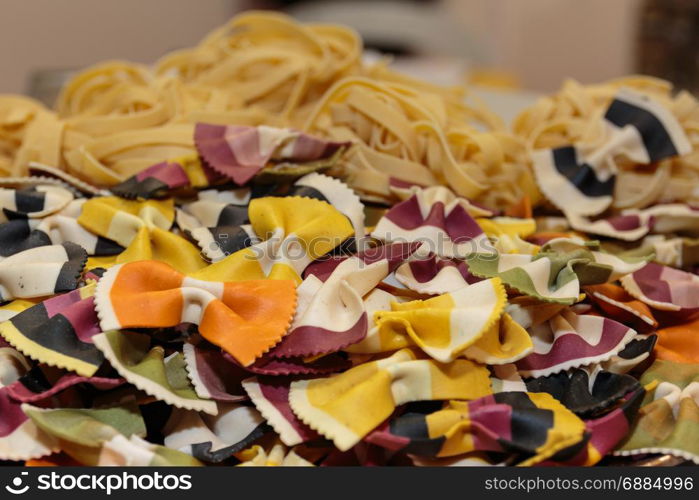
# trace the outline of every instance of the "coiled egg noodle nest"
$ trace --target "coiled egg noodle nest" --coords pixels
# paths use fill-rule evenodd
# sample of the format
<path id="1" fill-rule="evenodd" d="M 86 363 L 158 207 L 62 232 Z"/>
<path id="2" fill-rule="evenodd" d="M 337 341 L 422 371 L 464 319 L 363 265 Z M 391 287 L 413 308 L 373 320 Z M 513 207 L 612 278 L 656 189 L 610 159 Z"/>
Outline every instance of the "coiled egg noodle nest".
<path id="1" fill-rule="evenodd" d="M 390 180 L 422 185 L 447 184 L 458 193 L 494 206 L 508 205 L 525 195 L 538 196 L 530 171 L 524 142 L 507 131 L 499 118 L 479 103 L 466 104 L 465 89 L 440 87 L 393 72 L 384 61 L 370 66 L 362 62 L 362 41 L 350 28 L 324 24 L 300 24 L 279 13 L 251 12 L 236 17 L 204 38 L 197 46 L 169 53 L 151 67 L 122 61 L 103 62 L 76 74 L 64 87 L 53 111 L 25 97 L 6 96 L 0 99 L 0 171 L 7 176 L 26 176 L 29 161 L 39 162 L 62 169 L 97 186 L 110 186 L 157 162 L 195 152 L 191 131 L 196 122 L 294 127 L 328 138 L 354 141 L 355 145 L 333 173 L 345 178 L 366 200 L 395 201 Z"/>

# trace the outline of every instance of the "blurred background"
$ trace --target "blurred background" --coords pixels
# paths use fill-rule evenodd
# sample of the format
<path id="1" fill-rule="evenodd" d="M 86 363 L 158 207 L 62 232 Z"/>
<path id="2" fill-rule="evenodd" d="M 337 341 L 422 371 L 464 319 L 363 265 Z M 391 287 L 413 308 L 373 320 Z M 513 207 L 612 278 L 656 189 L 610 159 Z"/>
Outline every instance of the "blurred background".
<path id="1" fill-rule="evenodd" d="M 29 93 L 49 103 L 68 72 L 106 59 L 123 59 L 150 63 L 169 50 L 195 45 L 204 35 L 240 11 L 253 8 L 283 10 L 303 21 L 337 22 L 352 26 L 364 37 L 368 59 L 381 52 L 395 54 L 395 65 L 404 71 L 438 83 L 471 83 L 487 92 L 505 92 L 512 99 L 525 99 L 558 88 L 564 78 L 572 77 L 586 84 L 636 72 L 669 78 L 679 86 L 696 91 L 699 87 L 699 0 L 278 0 L 124 0 L 114 1 L 74 0 L 3 0 L 0 21 L 0 92 Z"/>

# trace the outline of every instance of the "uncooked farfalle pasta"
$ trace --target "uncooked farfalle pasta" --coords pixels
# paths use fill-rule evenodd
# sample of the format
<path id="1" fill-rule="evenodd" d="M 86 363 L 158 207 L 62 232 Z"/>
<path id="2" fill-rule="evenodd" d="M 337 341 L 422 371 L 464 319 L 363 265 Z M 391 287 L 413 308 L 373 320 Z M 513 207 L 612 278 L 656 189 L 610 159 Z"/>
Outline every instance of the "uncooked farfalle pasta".
<path id="1" fill-rule="evenodd" d="M 699 103 L 687 92 L 673 94 L 669 83 L 639 76 L 587 87 L 573 82 L 522 112 L 509 130 L 495 114 L 469 101 L 465 89 L 438 87 L 394 72 L 388 64 L 363 64 L 361 40 L 351 29 L 337 25 L 300 24 L 280 14 L 249 12 L 236 17 L 194 47 L 170 53 L 150 66 L 112 60 L 81 71 L 66 84 L 53 111 L 21 95 L 0 98 L 0 460 L 29 465 L 231 465 L 250 466 L 415 465 L 592 465 L 629 462 L 652 453 L 699 463 L 696 422 L 699 411 Z"/>

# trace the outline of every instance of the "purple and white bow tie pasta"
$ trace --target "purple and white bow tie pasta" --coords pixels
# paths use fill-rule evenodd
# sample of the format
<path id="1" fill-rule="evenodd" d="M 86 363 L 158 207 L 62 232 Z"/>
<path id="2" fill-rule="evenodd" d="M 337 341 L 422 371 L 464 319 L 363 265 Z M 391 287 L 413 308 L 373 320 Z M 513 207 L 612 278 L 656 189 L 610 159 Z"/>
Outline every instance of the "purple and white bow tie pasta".
<path id="1" fill-rule="evenodd" d="M 693 316 L 699 309 L 699 276 L 669 267 L 653 263 L 649 263 L 641 269 L 622 278 L 621 283 L 628 293 L 639 300 L 658 310 L 667 311 L 686 316 Z"/>
<path id="2" fill-rule="evenodd" d="M 634 209 L 623 210 L 619 215 L 594 220 L 578 214 L 566 212 L 566 216 L 571 227 L 576 230 L 626 241 L 636 241 L 650 233 L 672 233 L 677 232 L 694 236 L 699 235 L 699 207 L 682 204 L 660 204 L 642 210 Z"/>
<path id="3" fill-rule="evenodd" d="M 518 371 L 524 376 L 536 377 L 548 375 L 569 369 L 606 361 L 619 352 L 637 335 L 636 331 L 620 323 L 603 317 L 588 315 L 579 315 L 567 308 L 547 321 L 531 328 L 530 332 L 534 346 L 533 352 L 517 362 Z"/>
<path id="4" fill-rule="evenodd" d="M 470 212 L 482 214 L 480 210 L 467 204 L 463 199 L 456 197 L 445 188 L 429 188 L 422 190 L 417 190 L 413 196 L 390 209 L 380 220 L 371 234 L 375 238 L 388 242 L 420 242 L 428 246 L 430 251 L 442 257 L 455 257 L 464 259 L 470 256 L 482 254 L 491 255 L 495 253 L 495 249 L 473 217 Z"/>
<path id="5" fill-rule="evenodd" d="M 330 177 L 316 173 L 311 173 L 300 178 L 284 192 L 280 193 L 267 186 L 244 187 L 224 192 L 212 190 L 201 191 L 198 195 L 198 200 L 184 205 L 182 210 L 178 211 L 177 221 L 181 228 L 195 240 L 205 256 L 214 262 L 241 249 L 260 243 L 264 239 L 257 235 L 250 221 L 248 211 L 251 200 L 265 196 L 302 197 L 326 202 L 334 207 L 348 219 L 354 229 L 355 242 L 362 241 L 365 235 L 364 217 L 364 208 L 358 197 L 343 183 Z"/>
<path id="6" fill-rule="evenodd" d="M 194 139 L 199 154 L 205 165 L 222 175 L 231 179 L 238 185 L 246 184 L 272 160 L 294 162 L 309 162 L 331 157 L 340 149 L 348 147 L 349 143 L 326 141 L 294 130 L 265 126 L 252 127 L 242 126 L 225 126 L 200 123 L 195 126 Z"/>

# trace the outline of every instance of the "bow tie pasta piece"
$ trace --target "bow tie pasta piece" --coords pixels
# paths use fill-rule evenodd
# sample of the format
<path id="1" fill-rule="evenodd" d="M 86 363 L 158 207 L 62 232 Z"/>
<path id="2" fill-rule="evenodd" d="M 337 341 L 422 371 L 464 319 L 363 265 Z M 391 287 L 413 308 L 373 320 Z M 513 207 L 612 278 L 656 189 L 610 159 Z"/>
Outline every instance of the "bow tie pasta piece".
<path id="1" fill-rule="evenodd" d="M 93 465 L 102 466 L 140 466 L 163 467 L 168 466 L 190 467 L 203 465 L 202 463 L 188 454 L 173 450 L 167 447 L 151 443 L 134 434 L 128 440 L 123 434 L 117 434 L 108 441 L 103 443 L 98 463 Z"/>
<path id="2" fill-rule="evenodd" d="M 124 248 L 112 241 L 92 233 L 78 223 L 77 219 L 85 199 L 71 201 L 64 209 L 40 219 L 22 218 L 10 220 L 0 225 L 0 257 L 7 257 L 28 249 L 41 246 L 61 244 L 65 242 L 72 242 L 84 248 L 88 255 L 114 255 L 122 252 Z"/>
<path id="3" fill-rule="evenodd" d="M 696 364 L 675 363 L 670 361 L 656 360 L 640 379 L 640 383 L 646 386 L 652 383 L 657 384 L 654 390 L 650 390 L 639 412 L 639 417 L 631 429 L 630 433 L 614 454 L 625 456 L 652 453 L 662 453 L 674 455 L 699 464 L 699 443 L 696 438 L 699 424 L 699 370 Z"/>
<path id="4" fill-rule="evenodd" d="M 25 192 L 45 188 L 55 188 L 64 190 L 72 197 L 64 203 L 60 203 L 55 211 L 52 209 L 46 213 L 42 213 L 39 217 L 34 217 L 32 213 L 29 214 L 12 210 L 0 210 L 0 222 L 11 220 L 18 218 L 35 218 L 39 219 L 51 214 L 60 212 L 64 210 L 73 203 L 83 201 L 86 199 L 81 197 L 84 193 L 90 196 L 97 195 L 108 195 L 107 191 L 100 191 L 95 188 L 95 192 L 84 190 L 72 185 L 71 181 L 83 182 L 72 177 L 60 170 L 54 169 L 56 172 L 56 176 L 50 176 L 31 175 L 24 177 L 0 177 L 0 189 L 5 189 L 9 191 Z M 40 168 L 53 169 L 49 167 L 40 164 L 32 163 L 32 168 Z M 66 176 L 67 180 L 62 179 L 58 176 Z"/>
<path id="5" fill-rule="evenodd" d="M 316 199 L 327 202 L 346 216 L 353 226 L 356 240 L 362 240 L 366 234 L 364 206 L 359 198 L 352 189 L 338 179 L 314 172 L 304 176 L 296 181 L 290 188 L 285 196 L 297 196 Z"/>
<path id="6" fill-rule="evenodd" d="M 10 302 L 0 306 L 0 322 L 7 321 L 21 312 L 35 305 L 37 301 L 35 299 L 31 300 L 17 299 Z M 0 349 L 1 347 L 1 339 L 0 341 Z"/>
<path id="7" fill-rule="evenodd" d="M 345 356 L 340 353 L 332 353 L 323 355 L 319 357 L 274 357 L 274 350 L 271 351 L 259 358 L 252 364 L 245 368 L 248 372 L 260 375 L 278 376 L 297 375 L 326 375 L 332 373 L 344 371 L 352 366 L 352 362 Z M 224 354 L 224 358 L 230 356 Z"/>
<path id="8" fill-rule="evenodd" d="M 627 394 L 639 389 L 640 385 L 634 377 L 624 374 L 617 374 L 605 371 L 598 364 L 582 368 L 576 368 L 568 371 L 526 380 L 527 390 L 531 392 L 545 392 L 550 394 L 572 411 L 583 418 L 607 413 L 615 404 Z"/>
<path id="9" fill-rule="evenodd" d="M 173 223 L 175 214 L 173 200 L 158 201 L 154 200 L 141 201 L 125 200 L 115 197 L 99 197 L 86 201 L 78 220 L 81 225 L 95 234 L 114 241 L 127 248 L 115 258 L 103 259 L 92 259 L 89 267 L 108 267 L 117 263 L 124 263 L 142 260 L 158 260 L 168 263 L 182 272 L 192 272 L 203 268 L 206 264 L 196 246 L 185 239 L 169 231 Z"/>
<path id="10" fill-rule="evenodd" d="M 293 411 L 303 422 L 333 441 L 340 451 L 347 451 L 392 414 L 397 406 L 413 401 L 424 400 L 475 399 L 491 393 L 487 368 L 467 360 L 457 360 L 448 364 L 439 364 L 431 360 L 416 360 L 411 350 L 400 350 L 391 357 L 357 366 L 341 374 L 326 378 L 296 381 L 291 384 L 289 399 Z"/>
<path id="11" fill-rule="evenodd" d="M 661 359 L 681 363 L 699 363 L 699 318 L 677 325 L 657 329 L 657 343 L 654 353 L 657 359 Z"/>
<path id="12" fill-rule="evenodd" d="M 489 278 L 498 277 L 509 287 L 519 292 L 543 301 L 565 304 L 571 304 L 579 300 L 580 284 L 577 274 L 569 267 L 569 260 L 566 256 L 546 255 L 534 256 L 519 254 L 500 254 L 494 259 L 485 260 L 476 258 L 468 261 L 469 272 L 478 277 Z"/>
<path id="13" fill-rule="evenodd" d="M 615 449 L 616 447 L 628 433 L 635 419 L 645 394 L 645 389 L 638 388 L 626 396 L 613 410 L 598 418 L 584 421 L 586 430 L 586 442 L 576 444 L 559 452 L 548 460 L 533 464 L 539 466 L 561 465 L 578 466 L 591 466 L 596 464 Z M 580 444 L 586 445 L 580 450 Z"/>
<path id="14" fill-rule="evenodd" d="M 186 212 L 196 218 L 198 225 L 210 227 L 227 225 L 232 226 L 243 224 L 249 222 L 247 208 L 252 199 L 271 194 L 269 187 L 251 186 L 253 187 L 243 187 L 221 191 L 213 189 L 200 191 L 197 196 L 197 200 L 187 204 L 183 207 Z"/>
<path id="15" fill-rule="evenodd" d="M 0 336 L 0 387 L 8 386 L 17 380 L 31 369 L 29 362 L 21 353 L 12 347 L 4 338 Z"/>
<path id="16" fill-rule="evenodd" d="M 329 277 L 340 264 L 349 259 L 359 259 L 364 265 L 368 266 L 380 261 L 385 261 L 388 266 L 388 273 L 394 272 L 397 268 L 420 248 L 420 242 L 412 243 L 396 243 L 388 245 L 380 245 L 373 247 L 367 247 L 351 256 L 343 255 L 334 255 L 315 261 L 307 267 L 304 273 L 304 278 L 313 275 L 323 282 L 327 281 Z"/>
<path id="17" fill-rule="evenodd" d="M 310 262 L 324 255 L 348 238 L 354 231 L 348 219 L 336 208 L 325 202 L 313 199 L 294 197 L 283 198 L 267 197 L 251 201 L 249 208 L 250 222 L 256 234 L 265 240 L 273 236 L 283 238 L 281 254 L 288 253 L 285 259 L 295 259 L 292 250 L 297 250 L 299 263 L 290 262 L 286 264 L 297 270 L 299 276 Z"/>
<path id="18" fill-rule="evenodd" d="M 63 451 L 84 463 L 83 458 L 97 459 L 100 445 L 118 433 L 122 434 L 128 437 L 134 434 L 143 437 L 146 433 L 146 427 L 137 405 L 133 403 L 126 403 L 121 406 L 107 409 L 43 409 L 24 404 L 22 408 L 26 415 L 41 429 L 61 441 Z"/>
<path id="19" fill-rule="evenodd" d="M 340 147 L 331 155 L 324 155 L 321 159 L 305 161 L 288 159 L 277 159 L 273 158 L 254 178 L 254 182 L 262 184 L 279 183 L 283 183 L 292 181 L 308 174 L 322 172 L 330 170 L 337 166 L 343 157 L 346 150 L 352 143 L 347 142 L 345 143 L 340 143 Z"/>
<path id="20" fill-rule="evenodd" d="M 28 164 L 28 177 L 14 178 L 14 186 L 30 186 L 51 185 L 70 190 L 74 195 L 102 196 L 110 194 L 107 190 L 101 189 L 72 175 L 65 171 L 51 165 L 33 161 Z M 6 182 L 11 186 L 13 182 L 12 178 L 5 178 L 0 180 L 0 184 Z"/>
<path id="21" fill-rule="evenodd" d="M 363 297 L 374 289 L 395 267 L 403 256 L 408 256 L 413 248 L 405 244 L 385 246 L 350 257 L 319 262 L 298 288 L 299 304 L 295 318 L 289 333 L 270 354 L 277 357 L 312 356 L 337 351 L 362 340 L 367 335 L 369 320 Z"/>
<path id="22" fill-rule="evenodd" d="M 162 466 L 167 465 L 201 465 L 198 461 L 182 453 L 149 443 L 140 438 L 146 435 L 146 427 L 138 406 L 132 402 L 123 402 L 118 406 L 102 409 L 44 409 L 24 404 L 21 409 L 44 433 L 54 438 L 60 445 L 60 449 L 81 464 L 89 466 L 118 465 Z"/>
<path id="23" fill-rule="evenodd" d="M 160 400 L 176 407 L 201 411 L 211 414 L 216 414 L 216 405 L 214 401 L 200 399 L 195 391 L 188 378 L 183 357 L 180 352 L 164 357 L 164 349 L 160 346 L 151 346 L 151 336 L 130 332 L 106 331 L 91 338 L 94 344 L 104 355 L 115 370 L 131 384 Z"/>
<path id="24" fill-rule="evenodd" d="M 519 371 L 523 376 L 534 377 L 544 376 L 577 367 L 605 361 L 617 354 L 637 335 L 636 331 L 622 324 L 607 318 L 589 315 L 579 315 L 567 308 L 546 322 L 529 329 L 534 346 L 533 352 L 516 362 Z"/>
<path id="25" fill-rule="evenodd" d="M 669 267 L 649 262 L 645 267 L 621 278 L 621 284 L 629 294 L 655 309 L 671 312 L 680 317 L 692 317 L 699 309 L 699 276 Z"/>
<path id="26" fill-rule="evenodd" d="M 507 392 L 526 392 L 527 388 L 515 364 L 509 363 L 510 364 L 495 365 L 491 367 L 492 374 L 491 377 L 491 385 L 494 393 Z"/>
<path id="27" fill-rule="evenodd" d="M 208 190 L 199 192 L 197 200 L 183 206 L 182 210 L 178 211 L 177 222 L 180 228 L 190 235 L 197 243 L 206 257 L 210 260 L 215 262 L 239 250 L 259 241 L 252 228 L 249 224 L 248 205 L 252 199 L 269 195 L 271 190 L 266 186 L 253 186 L 224 191 Z"/>
<path id="28" fill-rule="evenodd" d="M 635 299 L 620 286 L 612 284 L 603 284 L 601 285 L 587 286 L 584 289 L 589 299 L 597 305 L 607 316 L 620 322 L 634 326 L 638 331 L 643 330 L 654 329 L 659 325 L 649 307 L 642 301 Z"/>
<path id="29" fill-rule="evenodd" d="M 699 208 L 684 204 L 676 203 L 672 204 L 662 204 L 641 210 L 635 209 L 622 210 L 620 214 L 611 217 L 594 220 L 575 213 L 566 213 L 567 221 L 573 229 L 584 232 L 626 241 L 636 241 L 650 233 L 669 233 L 676 232 L 694 235 L 699 234 Z"/>
<path id="30" fill-rule="evenodd" d="M 663 235 L 654 235 L 644 238 L 636 248 L 628 251 L 628 255 L 654 255 L 653 261 L 660 264 L 678 268 L 691 269 L 699 264 L 699 238 L 675 237 L 670 237 Z"/>
<path id="31" fill-rule="evenodd" d="M 406 334 L 405 330 L 388 328 L 380 329 L 375 320 L 371 322 L 365 337 L 359 342 L 349 345 L 343 349 L 345 352 L 359 354 L 371 354 L 395 351 L 401 349 L 415 345 L 410 336 Z M 376 313 L 383 312 L 390 310 L 392 305 L 397 299 L 393 294 L 378 288 L 373 290 L 364 297 L 364 305 L 368 318 L 375 318 Z"/>
<path id="32" fill-rule="evenodd" d="M 536 150 L 532 155 L 534 170 L 539 187 L 549 200 L 562 210 L 582 215 L 594 215 L 603 212 L 613 201 L 616 176 L 618 172 L 617 161 L 620 156 L 636 163 L 649 164 L 691 152 L 692 147 L 682 127 L 675 116 L 659 102 L 647 96 L 628 89 L 622 89 L 615 96 L 601 121 L 603 132 L 595 144 L 580 144 L 544 150 Z"/>
<path id="33" fill-rule="evenodd" d="M 361 293 L 350 284 L 348 277 L 354 273 L 366 276 L 366 281 L 376 283 L 381 279 L 375 275 L 383 275 L 382 270 L 376 266 L 361 273 L 354 259 L 347 259 L 325 283 L 312 275 L 305 279 L 297 289 L 299 300 L 297 311 L 288 335 L 270 353 L 271 357 L 290 358 L 302 356 L 313 356 L 334 352 L 363 339 L 366 334 L 368 326 L 368 319 L 362 299 Z"/>
<path id="34" fill-rule="evenodd" d="M 609 217 L 595 220 L 576 213 L 565 212 L 567 220 L 571 228 L 581 232 L 618 239 L 626 241 L 635 241 L 648 234 L 651 228 L 652 219 L 638 211 L 635 211 L 639 213 L 623 213 Z"/>
<path id="35" fill-rule="evenodd" d="M 199 227 L 191 226 L 189 233 L 191 238 L 197 245 L 206 259 L 211 262 L 217 262 L 239 251 L 261 242 L 249 224 L 243 224 L 239 225 L 226 225 L 218 227 Z M 247 207 L 244 207 L 245 214 L 245 219 L 247 219 Z M 180 217 L 178 221 L 183 220 Z"/>
<path id="36" fill-rule="evenodd" d="M 279 435 L 280 440 L 287 446 L 293 446 L 305 442 L 317 440 L 321 438 L 319 434 L 301 421 L 293 412 L 289 402 L 289 396 L 291 379 L 278 377 L 258 377 L 245 380 L 243 386 L 253 403 L 269 424 Z"/>
<path id="37" fill-rule="evenodd" d="M 21 409 L 21 399 L 17 399 L 17 389 L 24 387 L 23 382 L 31 372 L 29 364 L 21 354 L 7 345 L 4 341 L 0 341 L 0 408 L 2 412 L 3 425 L 0 431 L 0 460 L 26 460 L 36 458 L 56 452 L 60 449 L 54 439 L 40 431 Z"/>
<path id="38" fill-rule="evenodd" d="M 202 399 L 209 399 L 221 402 L 237 402 L 248 399 L 241 384 L 243 380 L 249 376 L 248 372 L 237 364 L 225 359 L 223 354 L 218 350 L 204 349 L 186 342 L 183 346 L 183 353 L 189 378 L 198 396 Z"/>
<path id="39" fill-rule="evenodd" d="M 58 214 L 46 218 L 41 220 L 32 231 L 33 234 L 43 233 L 48 241 L 46 244 L 60 244 L 66 242 L 73 242 L 81 246 L 91 256 L 109 256 L 118 254 L 124 251 L 124 248 L 116 243 L 106 238 L 93 234 L 80 225 L 76 219 L 72 217 Z M 32 239 L 32 233 L 28 237 Z"/>
<path id="40" fill-rule="evenodd" d="M 73 243 L 67 242 L 60 245 L 42 246 L 23 251 L 0 261 L 0 302 L 5 302 L 17 298 L 31 298 L 47 296 L 76 289 L 80 275 L 85 265 L 87 255 L 84 249 Z"/>
<path id="41" fill-rule="evenodd" d="M 231 179 L 238 185 L 245 185 L 270 162 L 307 163 L 329 158 L 342 148 L 349 146 L 348 142 L 330 142 L 290 129 L 283 129 L 261 125 L 257 127 L 233 125 L 229 126 L 200 123 L 195 126 L 194 139 L 199 154 L 207 166 L 219 173 Z"/>
<path id="42" fill-rule="evenodd" d="M 300 284 L 302 272 L 309 264 L 327 253 L 351 236 L 354 231 L 348 219 L 339 211 L 325 202 L 313 199 L 296 197 L 267 197 L 251 200 L 249 207 L 249 214 L 252 230 L 261 242 L 234 253 L 192 275 L 194 277 L 205 280 L 222 280 L 229 281 L 245 279 L 292 279 Z"/>
<path id="43" fill-rule="evenodd" d="M 490 365 L 501 365 L 514 362 L 529 354 L 533 348 L 531 339 L 527 331 L 513 320 L 507 313 L 503 313 L 501 317 L 489 327 L 479 332 L 471 344 L 460 352 L 459 356 Z M 394 351 L 403 348 L 417 345 L 412 334 L 408 334 L 408 328 L 403 328 L 401 324 L 395 325 L 389 319 L 384 326 L 381 321 L 375 321 L 375 325 L 370 328 L 366 336 L 362 341 L 344 348 L 345 351 L 352 353 L 370 354 Z M 380 289 L 375 289 L 365 297 L 365 307 L 369 316 L 376 318 L 377 314 L 386 314 L 396 301 L 394 296 Z M 397 306 L 409 306 L 411 302 Z"/>
<path id="44" fill-rule="evenodd" d="M 155 227 L 166 231 L 170 229 L 173 223 L 175 214 L 173 199 L 158 201 L 154 200 L 140 201 L 124 200 L 117 197 L 98 197 L 84 202 L 78 222 L 93 233 L 115 241 L 127 248 L 138 235 L 141 229 Z"/>
<path id="45" fill-rule="evenodd" d="M 479 218 L 475 220 L 484 231 L 487 236 L 493 240 L 493 245 L 499 253 L 517 253 L 535 255 L 539 250 L 539 246 L 528 242 L 523 239 L 532 235 L 536 232 L 536 221 L 532 218 L 519 218 L 502 216 L 488 219 L 486 218 Z"/>
<path id="46" fill-rule="evenodd" d="M 451 259 L 443 259 L 435 254 L 431 254 L 426 258 L 411 259 L 400 266 L 395 273 L 396 279 L 407 288 L 422 294 L 434 295 L 452 292 L 482 280 L 470 273 L 465 262 Z"/>
<path id="47" fill-rule="evenodd" d="M 155 261 L 143 261 L 114 266 L 104 275 L 97 285 L 96 300 L 97 309 L 103 331 L 131 328 L 151 328 L 174 327 L 181 323 L 195 323 L 204 338 L 228 352 L 244 366 L 249 365 L 278 342 L 285 335 L 293 317 L 296 306 L 296 294 L 294 281 L 266 280 L 235 282 L 220 282 L 203 281 L 187 277 L 166 264 Z"/>
<path id="48" fill-rule="evenodd" d="M 37 229 L 37 219 L 15 219 L 0 224 L 0 260 L 26 250 L 38 247 L 52 245 L 51 237 L 44 231 Z M 57 241 L 58 245 L 64 241 Z"/>
<path id="49" fill-rule="evenodd" d="M 463 357 L 485 364 L 497 366 L 515 362 L 530 354 L 534 348 L 532 340 L 528 332 L 508 315 L 505 311 L 499 320 L 488 329 L 471 345 L 463 351 Z"/>
<path id="50" fill-rule="evenodd" d="M 548 242 L 537 255 L 509 254 L 500 254 L 493 258 L 475 256 L 467 261 L 471 273 L 477 276 L 487 278 L 500 277 L 506 285 L 526 295 L 548 302 L 571 304 L 579 300 L 580 285 L 592 285 L 614 281 L 627 274 L 642 268 L 646 263 L 646 258 L 623 258 L 596 250 L 596 243 L 592 242 L 587 243 L 575 238 L 558 238 Z"/>
<path id="51" fill-rule="evenodd" d="M 615 255 L 601 251 L 599 243 L 595 241 L 584 241 L 576 237 L 571 238 L 556 238 L 548 241 L 541 249 L 537 257 L 564 255 L 571 261 L 572 268 L 578 276 L 581 285 L 592 285 L 615 281 L 624 276 L 640 269 L 646 264 L 648 256 L 638 257 Z"/>
<path id="52" fill-rule="evenodd" d="M 657 342 L 658 335 L 654 334 L 640 334 L 635 337 L 618 353 L 600 364 L 603 369 L 612 373 L 623 374 L 629 372 L 646 360 L 654 352 L 654 348 Z"/>
<path id="53" fill-rule="evenodd" d="M 403 414 L 390 422 L 387 427 L 370 435 L 367 439 L 390 449 L 402 449 L 412 454 L 430 457 L 450 457 L 474 451 L 519 452 L 524 460 L 517 465 L 523 466 L 531 465 L 556 455 L 560 451 L 582 442 L 585 437 L 585 423 L 550 395 L 545 393 L 502 392 L 470 401 L 451 401 L 443 408 L 427 414 L 416 412 Z"/>
<path id="54" fill-rule="evenodd" d="M 441 257 L 452 258 L 456 257 L 461 258 L 481 254 L 494 254 L 495 250 L 481 228 L 469 213 L 470 205 L 462 199 L 454 196 L 449 190 L 442 188 L 441 190 L 429 189 L 418 191 L 410 198 L 392 207 L 380 220 L 371 234 L 375 238 L 388 242 L 413 242 L 420 241 L 429 246 L 429 250 Z"/>
<path id="55" fill-rule="evenodd" d="M 34 459 L 60 451 L 61 447 L 56 439 L 42 431 L 25 413 L 22 408 L 21 403 L 12 397 L 7 387 L 0 387 L 0 408 L 2 412 L 2 420 L 3 424 L 0 430 L 0 459 L 16 461 Z"/>
<path id="56" fill-rule="evenodd" d="M 281 443 L 276 443 L 267 451 L 259 445 L 255 445 L 251 448 L 243 451 L 237 455 L 242 462 L 236 466 L 245 467 L 249 466 L 256 467 L 266 466 L 279 467 L 311 467 L 315 465 L 302 457 L 293 450 L 287 450 Z"/>
<path id="57" fill-rule="evenodd" d="M 93 336 L 100 332 L 99 324 L 94 305 L 94 283 L 81 288 L 46 300 L 29 308 L 0 324 L 0 335 L 26 355 L 42 363 L 67 369 L 89 378 L 98 370 L 104 359 L 103 355 L 92 343 Z"/>
<path id="58" fill-rule="evenodd" d="M 175 190 L 185 187 L 202 188 L 210 185 L 220 179 L 219 175 L 204 166 L 197 155 L 189 155 L 155 164 L 141 171 L 122 182 L 111 188 L 112 192 L 121 197 L 129 199 L 146 199 L 163 197 L 172 195 Z"/>
<path id="59" fill-rule="evenodd" d="M 699 207 L 680 203 L 674 203 L 670 204 L 660 204 L 640 211 L 643 218 L 650 217 L 652 232 L 657 233 L 678 233 L 695 236 L 699 235 Z M 623 212 L 634 214 L 633 210 L 628 210 Z"/>
<path id="60" fill-rule="evenodd" d="M 89 385 L 98 390 L 108 390 L 122 385 L 127 382 L 122 378 L 100 377 L 85 377 L 75 374 L 43 369 L 39 365 L 28 372 L 15 382 L 7 386 L 8 393 L 15 400 L 22 403 L 35 403 L 49 399 L 68 389 L 82 384 Z"/>
<path id="61" fill-rule="evenodd" d="M 509 298 L 506 308 L 506 312 L 520 325 L 524 328 L 528 329 L 541 324 L 552 318 L 567 307 L 563 304 L 543 302 L 527 296 L 521 296 Z"/>
<path id="62" fill-rule="evenodd" d="M 250 188 L 240 188 L 226 192 L 206 191 L 199 193 L 199 199 L 183 207 L 187 215 L 194 216 L 185 218 L 180 211 L 178 217 L 178 224 L 190 233 L 208 259 L 215 262 L 237 251 L 260 241 L 249 222 L 248 207 L 250 201 L 273 193 L 274 189 L 264 185 L 257 185 Z M 348 218 L 354 228 L 355 240 L 360 240 L 365 236 L 364 217 L 364 208 L 358 197 L 344 184 L 338 180 L 322 175 L 313 173 L 303 177 L 282 194 L 275 192 L 275 196 L 310 198 L 326 202 Z"/>
<path id="63" fill-rule="evenodd" d="M 255 408 L 232 403 L 218 404 L 218 410 L 215 416 L 205 415 L 192 411 L 175 408 L 163 429 L 164 436 L 164 445 L 168 448 L 179 451 L 205 462 L 218 463 L 231 457 L 249 446 L 260 438 L 268 429 L 263 418 Z"/>
<path id="64" fill-rule="evenodd" d="M 69 190 L 59 186 L 43 185 L 14 190 L 14 189 L 0 188 L 0 208 L 3 210 L 0 214 L 0 220 L 19 218 L 42 218 L 50 214 L 58 212 L 67 206 L 75 198 Z"/>
<path id="65" fill-rule="evenodd" d="M 492 217 L 495 213 L 491 210 L 480 205 L 473 203 L 466 198 L 456 195 L 452 190 L 445 186 L 438 185 L 434 186 L 404 185 L 397 183 L 391 185 L 391 190 L 402 202 L 412 198 L 416 195 L 420 198 L 422 202 L 440 202 L 446 206 L 459 205 L 472 217 Z"/>
<path id="66" fill-rule="evenodd" d="M 391 304 L 391 311 L 378 311 L 373 315 L 382 337 L 389 337 L 403 334 L 407 334 L 423 351 L 436 360 L 443 363 L 451 362 L 467 348 L 473 344 L 498 321 L 503 312 L 507 296 L 500 280 L 496 278 L 477 283 L 447 294 L 425 300 Z"/>

